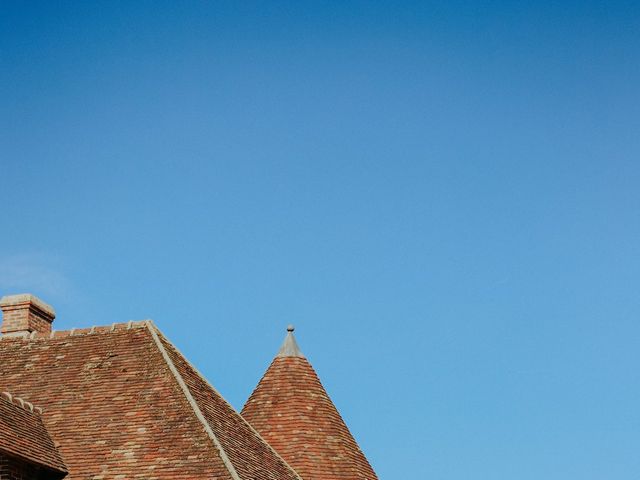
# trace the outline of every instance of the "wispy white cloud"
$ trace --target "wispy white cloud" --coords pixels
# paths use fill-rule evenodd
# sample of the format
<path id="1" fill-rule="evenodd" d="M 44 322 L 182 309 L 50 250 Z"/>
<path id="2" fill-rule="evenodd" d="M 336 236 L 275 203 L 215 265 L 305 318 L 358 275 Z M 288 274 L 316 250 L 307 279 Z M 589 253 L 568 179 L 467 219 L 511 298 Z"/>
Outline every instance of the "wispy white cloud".
<path id="1" fill-rule="evenodd" d="M 71 283 L 69 279 L 64 273 L 63 262 L 58 258 L 49 255 L 29 253 L 29 254 L 0 255 L 0 294 L 33 293 L 49 297 L 68 296 L 71 290 Z"/>

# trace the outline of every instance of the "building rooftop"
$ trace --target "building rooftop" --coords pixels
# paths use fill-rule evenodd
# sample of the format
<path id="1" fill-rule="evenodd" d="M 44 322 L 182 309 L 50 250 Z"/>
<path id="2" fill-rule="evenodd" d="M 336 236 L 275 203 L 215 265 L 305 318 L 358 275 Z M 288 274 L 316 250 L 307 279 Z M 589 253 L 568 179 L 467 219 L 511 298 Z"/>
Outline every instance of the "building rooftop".
<path id="1" fill-rule="evenodd" d="M 151 320 L 63 331 L 53 331 L 54 309 L 35 297 L 27 294 L 1 298 L 3 318 L 0 340 L 0 391 L 12 392 L 0 397 L 0 451 L 40 465 L 71 480 L 129 478 L 178 480 L 212 478 L 222 480 L 377 480 L 374 473 L 296 342 L 293 327 L 289 327 L 282 347 L 243 410 L 243 416 L 234 409 L 159 330 Z"/>
<path id="2" fill-rule="evenodd" d="M 150 320 L 95 328 L 46 333 L 33 332 L 27 336 L 0 337 L 0 386 L 44 407 L 42 417 L 52 437 L 57 443 L 68 468 L 70 479 L 103 478 L 155 478 L 188 479 L 201 478 L 273 480 L 299 480 L 298 476 L 196 370 L 160 332 Z"/>

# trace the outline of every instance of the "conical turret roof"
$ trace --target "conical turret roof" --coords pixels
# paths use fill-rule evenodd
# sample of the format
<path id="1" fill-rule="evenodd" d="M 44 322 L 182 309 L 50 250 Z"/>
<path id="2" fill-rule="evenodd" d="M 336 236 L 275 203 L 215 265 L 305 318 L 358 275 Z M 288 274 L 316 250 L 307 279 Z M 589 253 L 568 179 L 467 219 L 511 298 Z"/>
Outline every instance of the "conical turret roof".
<path id="1" fill-rule="evenodd" d="M 281 348 L 245 405 L 241 414 L 304 480 L 378 480 L 376 475 L 322 385 L 314 369 L 301 352 L 293 335 L 293 327 L 289 325 L 287 335 Z"/>

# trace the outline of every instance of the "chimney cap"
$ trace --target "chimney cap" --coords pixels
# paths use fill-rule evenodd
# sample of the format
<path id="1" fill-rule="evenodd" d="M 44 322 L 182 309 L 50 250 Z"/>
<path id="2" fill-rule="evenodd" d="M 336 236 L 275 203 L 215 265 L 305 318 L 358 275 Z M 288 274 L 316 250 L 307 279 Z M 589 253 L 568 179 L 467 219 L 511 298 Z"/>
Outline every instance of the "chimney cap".
<path id="1" fill-rule="evenodd" d="M 37 297 L 31 294 L 26 293 L 24 294 L 19 294 L 3 296 L 0 300 L 0 308 L 19 306 L 29 304 L 34 306 L 51 317 L 51 318 L 55 318 L 55 312 L 54 308 Z"/>

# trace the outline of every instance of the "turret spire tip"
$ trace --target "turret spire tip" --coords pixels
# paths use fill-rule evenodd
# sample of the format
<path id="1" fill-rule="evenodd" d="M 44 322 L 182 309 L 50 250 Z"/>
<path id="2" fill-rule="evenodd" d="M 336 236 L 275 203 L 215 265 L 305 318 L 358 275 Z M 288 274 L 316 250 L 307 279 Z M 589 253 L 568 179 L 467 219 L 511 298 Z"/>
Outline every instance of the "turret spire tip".
<path id="1" fill-rule="evenodd" d="M 304 357 L 297 343 L 293 334 L 295 329 L 294 325 L 290 324 L 287 327 L 287 334 L 283 343 L 276 357 L 299 357 L 304 358 Z"/>

